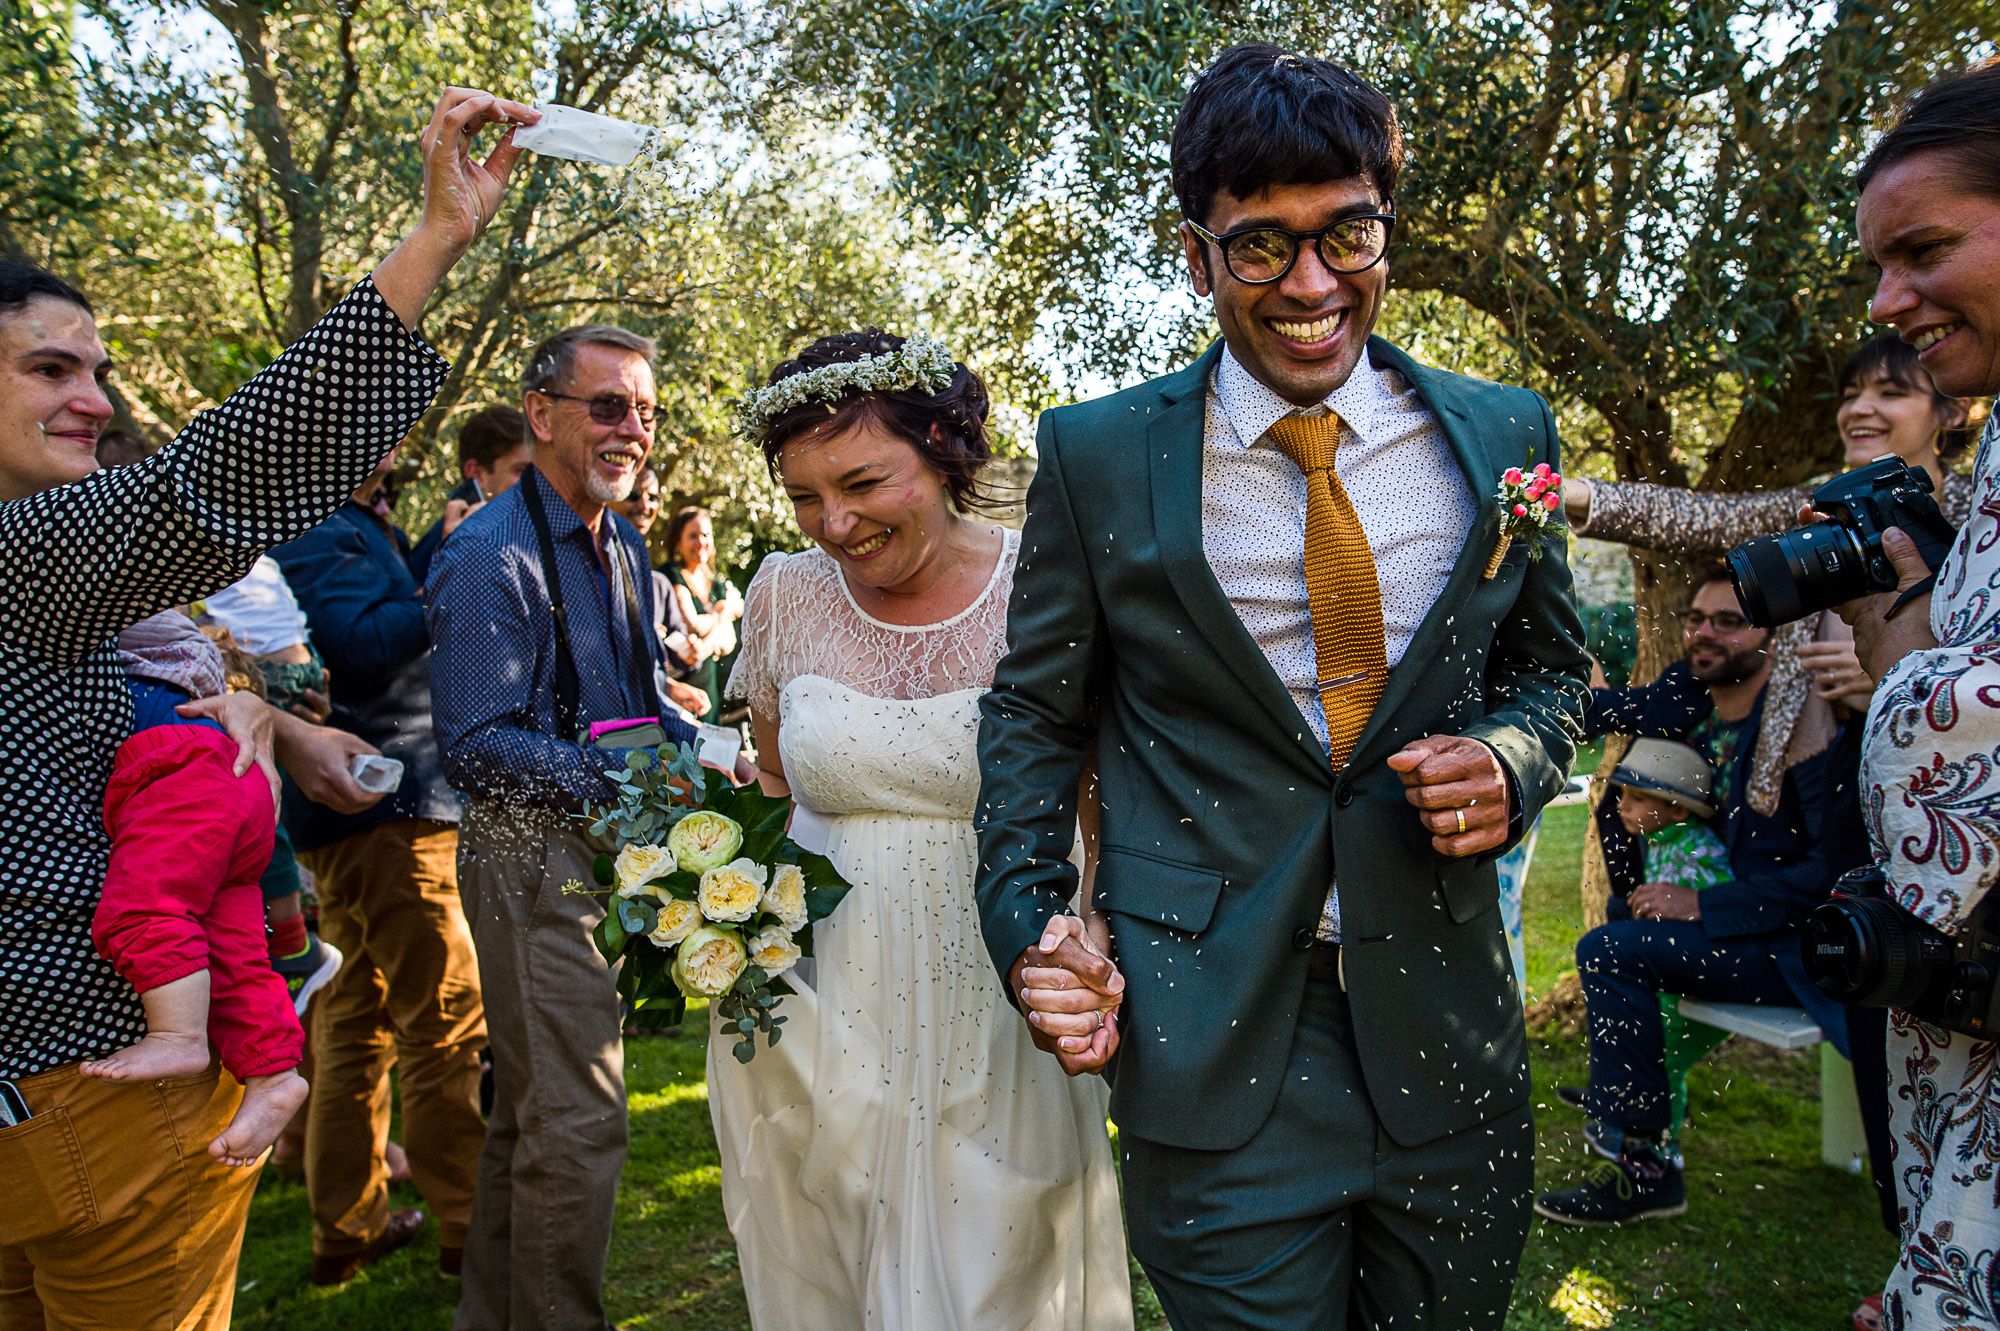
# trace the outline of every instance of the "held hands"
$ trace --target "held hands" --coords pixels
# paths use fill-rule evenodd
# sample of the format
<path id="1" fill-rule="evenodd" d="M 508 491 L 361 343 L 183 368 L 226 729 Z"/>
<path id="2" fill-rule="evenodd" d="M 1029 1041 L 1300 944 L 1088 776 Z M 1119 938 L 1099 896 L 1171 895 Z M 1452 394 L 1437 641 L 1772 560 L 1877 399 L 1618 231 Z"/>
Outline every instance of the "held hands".
<path id="1" fill-rule="evenodd" d="M 1511 799 L 1504 771 L 1495 753 L 1480 741 L 1460 736 L 1428 736 L 1413 741 L 1385 761 L 1403 779 L 1407 800 L 1422 812 L 1422 821 L 1433 834 L 1433 847 L 1441 854 L 1454 857 L 1471 856 L 1503 845 L 1512 816 Z"/>
<path id="2" fill-rule="evenodd" d="M 1797 648 L 1797 656 L 1814 681 L 1814 692 L 1823 700 L 1840 702 L 1857 710 L 1866 710 L 1876 683 L 1861 666 L 1854 644 L 1847 642 L 1814 642 Z"/>
<path id="3" fill-rule="evenodd" d="M 1701 919 L 1698 891 L 1675 884 L 1663 882 L 1646 882 L 1633 889 L 1627 902 L 1635 919 L 1673 920 L 1693 922 Z"/>
<path id="4" fill-rule="evenodd" d="M 1019 1000 L 1036 1046 L 1055 1055 L 1066 1073 L 1071 1076 L 1100 1071 L 1115 1052 L 1119 1041 L 1116 1010 L 1122 1001 L 1125 981 L 1109 958 L 1109 934 L 1101 916 L 1094 915 L 1089 926 L 1072 914 L 1051 917 L 1037 946 L 1026 949 L 1010 969 L 1007 981 Z"/>

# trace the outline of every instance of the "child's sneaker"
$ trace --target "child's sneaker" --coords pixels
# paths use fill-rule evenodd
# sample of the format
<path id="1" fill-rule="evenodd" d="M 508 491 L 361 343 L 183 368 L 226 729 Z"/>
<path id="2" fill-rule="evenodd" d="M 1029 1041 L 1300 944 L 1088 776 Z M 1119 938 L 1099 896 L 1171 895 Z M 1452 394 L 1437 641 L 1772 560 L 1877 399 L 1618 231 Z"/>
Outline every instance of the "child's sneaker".
<path id="1" fill-rule="evenodd" d="M 1686 1192 L 1681 1170 L 1663 1143 L 1625 1134 L 1619 1157 L 1597 1165 L 1578 1188 L 1544 1194 L 1535 1202 L 1534 1210 L 1546 1218 L 1570 1225 L 1615 1227 L 1635 1221 L 1679 1215 L 1687 1209 Z"/>
<path id="2" fill-rule="evenodd" d="M 321 940 L 317 933 L 309 933 L 307 949 L 290 957 L 274 958 L 271 963 L 274 970 L 284 979 L 299 1017 L 303 1019 L 311 998 L 331 981 L 342 964 L 343 956 L 337 947 Z"/>

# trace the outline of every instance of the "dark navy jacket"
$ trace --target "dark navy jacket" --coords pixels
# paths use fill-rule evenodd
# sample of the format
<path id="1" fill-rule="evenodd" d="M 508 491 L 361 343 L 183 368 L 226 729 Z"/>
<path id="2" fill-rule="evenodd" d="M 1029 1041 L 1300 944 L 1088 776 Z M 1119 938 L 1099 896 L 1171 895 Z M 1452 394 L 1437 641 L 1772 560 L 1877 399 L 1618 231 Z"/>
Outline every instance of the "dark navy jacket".
<path id="1" fill-rule="evenodd" d="M 410 551 L 408 563 L 416 585 L 421 588 L 427 583 L 431 565 L 444 538 L 444 524 L 441 516 L 426 531 Z M 447 502 L 454 499 L 470 503 L 480 502 L 479 490 L 469 477 L 447 495 Z"/>
<path id="2" fill-rule="evenodd" d="M 1722 819 L 1715 827 L 1728 851 L 1735 880 L 1701 891 L 1702 926 L 1712 939 L 1759 938 L 1796 997 L 1844 1054 L 1846 1047 L 1844 1009 L 1821 993 L 1804 973 L 1798 934 L 1809 912 L 1828 897 L 1833 876 L 1819 839 L 1828 755 L 1821 754 L 1792 766 L 1786 773 L 1778 806 L 1769 817 L 1758 813 L 1747 802 L 1747 785 L 1757 746 L 1764 697 L 1761 693 L 1743 725 L 1730 771 L 1717 774 L 1716 804 Z M 1686 662 L 1675 662 L 1650 686 L 1593 690 L 1584 726 L 1591 736 L 1614 733 L 1682 741 L 1714 710 L 1706 687 L 1694 679 Z"/>
<path id="3" fill-rule="evenodd" d="M 406 765 L 402 782 L 395 792 L 359 815 L 345 815 L 307 801 L 288 783 L 284 803 L 285 827 L 299 850 L 315 849 L 393 819 L 414 817 L 456 823 L 462 802 L 444 778 L 432 727 L 429 643 L 422 601 L 401 542 L 366 509 L 350 500 L 320 527 L 272 551 L 307 618 L 309 630 L 329 670 L 332 710 L 329 725 L 352 732 Z"/>

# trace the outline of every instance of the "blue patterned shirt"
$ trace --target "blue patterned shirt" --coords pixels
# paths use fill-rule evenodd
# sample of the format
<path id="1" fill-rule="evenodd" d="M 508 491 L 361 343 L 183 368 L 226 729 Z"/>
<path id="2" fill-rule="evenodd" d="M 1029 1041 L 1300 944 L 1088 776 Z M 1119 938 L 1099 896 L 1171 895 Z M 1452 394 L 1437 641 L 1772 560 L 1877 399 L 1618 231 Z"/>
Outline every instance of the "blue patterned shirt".
<path id="1" fill-rule="evenodd" d="M 557 733 L 555 710 L 555 625 L 525 486 L 517 484 L 470 516 L 438 550 L 427 584 L 434 722 L 446 776 L 459 791 L 496 800 L 525 801 L 574 812 L 583 800 L 605 801 L 614 794 L 607 775 L 623 767 L 627 751 L 598 748 Z M 632 640 L 620 590 L 604 572 L 611 559 L 621 560 L 638 599 L 642 626 L 654 624 L 653 591 L 643 540 L 626 520 L 607 510 L 596 538 L 544 479 L 537 488 L 551 530 L 578 678 L 578 725 L 638 717 L 652 711 L 630 686 L 632 653 L 643 653 L 648 677 L 661 657 L 658 642 Z M 698 742 L 696 728 L 671 717 L 661 722 L 670 742 Z"/>

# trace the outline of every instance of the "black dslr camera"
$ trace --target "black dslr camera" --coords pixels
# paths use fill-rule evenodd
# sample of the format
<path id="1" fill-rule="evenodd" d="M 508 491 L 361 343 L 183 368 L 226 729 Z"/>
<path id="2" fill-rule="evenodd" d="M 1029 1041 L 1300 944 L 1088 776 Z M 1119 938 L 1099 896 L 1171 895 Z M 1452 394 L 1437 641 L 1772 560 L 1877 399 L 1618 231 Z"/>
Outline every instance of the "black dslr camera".
<path id="1" fill-rule="evenodd" d="M 1956 936 L 1947 936 L 1888 899 L 1886 879 L 1879 868 L 1868 866 L 1842 874 L 1832 898 L 1809 914 L 1801 942 L 1805 968 L 1819 989 L 1837 1002 L 1855 1006 L 1899 1008 L 1927 1022 L 1983 1039 L 1993 1040 L 2000 1031 L 2000 903 L 1991 893 L 1979 903 Z"/>
<path id="2" fill-rule="evenodd" d="M 1931 570 L 1938 570 L 1957 532 L 1934 501 L 1929 474 L 1887 455 L 1828 482 L 1813 493 L 1811 506 L 1829 520 L 1743 543 L 1728 553 L 1728 565 L 1738 596 L 1751 623 L 1767 628 L 1797 620 L 1864 595 L 1894 590 L 1899 580 L 1881 544 L 1883 531 L 1895 526 L 1911 537 Z"/>

